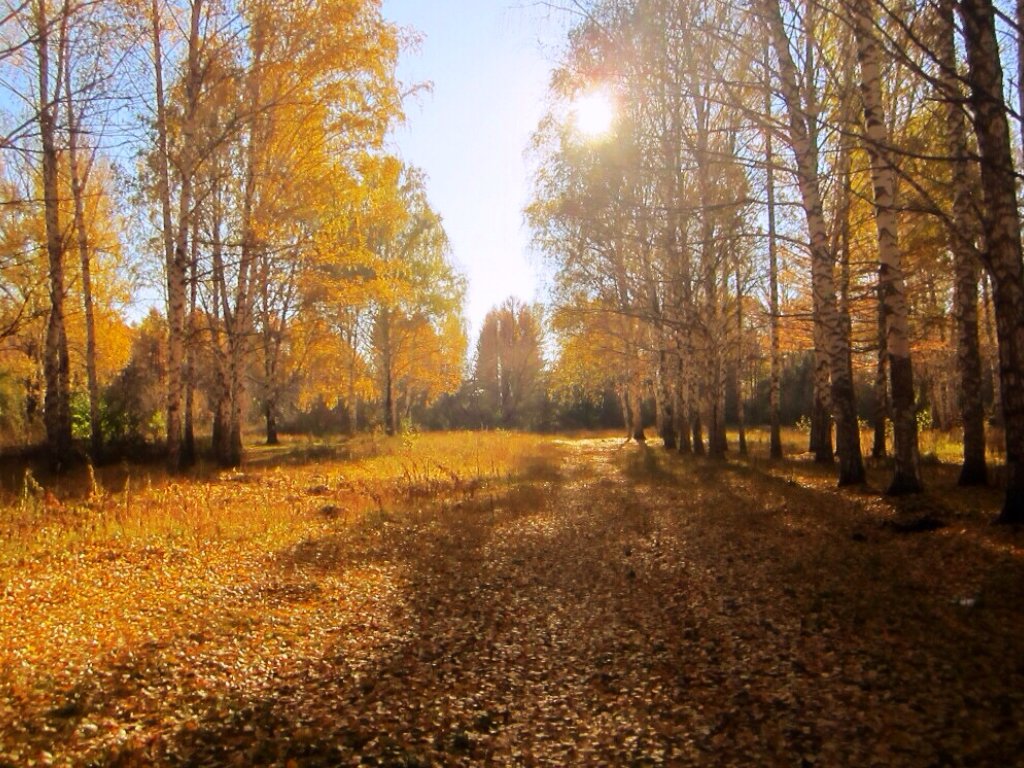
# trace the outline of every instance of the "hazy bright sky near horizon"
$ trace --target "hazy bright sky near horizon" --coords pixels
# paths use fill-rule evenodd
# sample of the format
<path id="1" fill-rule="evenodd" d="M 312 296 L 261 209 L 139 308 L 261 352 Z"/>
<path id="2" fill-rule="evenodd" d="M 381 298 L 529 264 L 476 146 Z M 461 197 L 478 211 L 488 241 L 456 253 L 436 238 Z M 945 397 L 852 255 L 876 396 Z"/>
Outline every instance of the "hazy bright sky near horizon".
<path id="1" fill-rule="evenodd" d="M 443 218 L 455 261 L 469 280 L 466 310 L 472 345 L 487 311 L 510 295 L 529 301 L 542 298 L 537 258 L 529 256 L 529 234 L 522 215 L 531 189 L 529 159 L 524 155 L 531 135 L 543 114 L 549 75 L 566 29 L 563 17 L 553 15 L 530 0 L 383 0 L 383 16 L 422 35 L 422 44 L 403 53 L 399 66 L 399 78 L 405 84 L 432 82 L 432 90 L 411 97 L 406 104 L 407 122 L 394 133 L 393 144 L 401 158 L 425 171 L 430 202 Z"/>

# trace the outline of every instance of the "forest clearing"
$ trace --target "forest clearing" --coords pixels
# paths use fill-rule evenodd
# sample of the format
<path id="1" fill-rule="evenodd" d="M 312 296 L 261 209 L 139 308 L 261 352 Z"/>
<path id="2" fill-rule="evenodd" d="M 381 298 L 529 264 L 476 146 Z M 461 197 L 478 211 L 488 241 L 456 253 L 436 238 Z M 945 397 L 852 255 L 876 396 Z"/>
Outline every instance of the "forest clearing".
<path id="1" fill-rule="evenodd" d="M 868 487 L 836 490 L 831 470 L 800 459 L 768 461 L 766 443 L 752 435 L 750 459 L 682 456 L 612 436 L 558 438 L 499 432 L 406 435 L 255 449 L 237 471 L 195 470 L 188 478 L 124 465 L 36 482 L 30 473 L 4 497 L 0 537 L 0 765 L 563 766 L 757 765 L 830 766 L 1014 765 L 1024 753 L 1024 729 L 1018 716 L 1024 695 L 1024 546 L 1015 528 L 990 525 L 1002 500 L 997 489 L 954 489 L 955 467 L 931 462 L 923 468 L 931 493 L 895 499 L 880 494 L 885 472 L 870 467 Z"/>

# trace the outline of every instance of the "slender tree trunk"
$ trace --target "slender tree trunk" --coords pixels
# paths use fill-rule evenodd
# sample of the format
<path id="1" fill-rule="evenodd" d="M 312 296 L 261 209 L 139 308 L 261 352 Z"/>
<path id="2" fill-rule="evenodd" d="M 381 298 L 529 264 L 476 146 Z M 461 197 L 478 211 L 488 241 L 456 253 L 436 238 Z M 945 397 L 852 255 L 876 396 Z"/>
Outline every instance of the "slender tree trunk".
<path id="1" fill-rule="evenodd" d="M 853 0 L 854 27 L 861 73 L 861 92 L 864 110 L 865 142 L 871 163 L 879 261 L 879 289 L 884 310 L 894 432 L 894 474 L 886 493 L 896 495 L 921 492 L 922 486 L 920 476 L 914 381 L 909 336 L 909 323 L 896 208 L 896 174 L 891 161 L 881 88 L 881 51 L 875 36 L 872 0 Z"/>
<path id="2" fill-rule="evenodd" d="M 259 277 L 259 282 L 262 341 L 264 417 L 266 428 L 266 445 L 279 445 L 277 429 L 277 397 L 278 389 L 277 380 L 280 345 L 277 340 L 284 333 L 283 316 L 278 320 L 283 326 L 275 329 L 275 319 L 271 306 L 269 265 L 265 258 Z M 282 312 L 288 312 L 285 307 Z"/>
<path id="3" fill-rule="evenodd" d="M 173 393 L 174 416 L 172 420 L 169 406 L 168 434 L 174 431 L 175 451 L 169 450 L 169 461 L 172 467 L 182 470 L 194 462 L 194 435 L 190 446 L 188 436 L 185 432 L 185 422 L 189 415 L 187 411 L 189 373 L 186 368 L 192 342 L 191 319 L 188 312 L 190 268 L 195 258 L 195 248 L 190 246 L 190 236 L 195 233 L 193 188 L 197 164 L 196 139 L 196 116 L 198 109 L 202 77 L 200 55 L 200 25 L 204 0 L 190 0 L 190 20 L 185 79 L 185 113 L 182 125 L 182 149 L 179 159 L 179 184 L 178 217 L 172 264 L 168 270 L 168 387 Z"/>
<path id="4" fill-rule="evenodd" d="M 257 200 L 257 184 L 261 172 L 259 152 L 266 138 L 263 90 L 265 40 L 264 35 L 265 20 L 258 13 L 251 30 L 252 61 L 246 85 L 246 96 L 252 108 L 247 127 L 248 135 L 244 164 L 242 211 L 240 224 L 241 236 L 240 252 L 234 288 L 234 309 L 227 324 L 231 402 L 229 437 L 230 443 L 229 460 L 232 465 L 240 465 L 243 454 L 242 435 L 245 421 L 246 389 L 246 373 L 249 348 L 249 336 L 253 329 L 255 276 L 257 262 L 264 254 L 264 245 L 256 232 L 255 211 Z"/>
<path id="5" fill-rule="evenodd" d="M 47 15 L 45 0 L 36 0 L 36 41 L 39 94 L 38 119 L 40 135 L 45 227 L 50 309 L 47 323 L 44 352 L 44 374 L 46 386 L 44 401 L 44 418 L 48 448 L 54 465 L 59 468 L 71 461 L 73 454 L 70 408 L 70 364 L 65 323 L 65 252 L 59 216 L 60 199 L 58 178 L 59 168 L 59 153 L 56 141 L 56 119 L 62 69 L 60 60 L 54 69 L 57 74 L 57 86 L 52 85 L 50 78 L 50 20 Z M 60 27 L 63 31 L 67 18 Z"/>
<path id="6" fill-rule="evenodd" d="M 957 365 L 959 372 L 959 410 L 963 428 L 963 462 L 958 482 L 962 486 L 986 485 L 988 477 L 985 450 L 985 428 L 978 314 L 978 272 L 975 245 L 977 229 L 972 210 L 972 188 L 970 176 L 965 115 L 962 107 L 963 97 L 957 70 L 955 14 L 955 0 L 939 0 L 938 8 L 940 28 L 937 55 L 940 67 L 940 95 L 945 100 L 946 138 L 950 156 L 950 185 L 953 191 L 953 215 L 948 238 L 955 265 L 954 310 L 957 338 Z M 1018 19 L 1024 7 L 1024 3 L 1017 2 Z M 1024 100 L 1024 90 L 1018 90 Z"/>
<path id="7" fill-rule="evenodd" d="M 187 276 L 189 287 L 189 303 L 187 317 L 187 337 L 184 382 L 184 430 L 180 464 L 184 468 L 193 466 L 196 461 L 195 431 L 194 422 L 195 413 L 196 365 L 196 352 L 198 331 L 196 319 L 198 296 L 198 232 L 199 226 L 197 217 L 193 217 L 190 245 L 190 256 Z"/>
<path id="8" fill-rule="evenodd" d="M 770 459 L 780 459 L 784 456 L 781 435 L 781 364 L 779 288 L 778 275 L 778 248 L 776 226 L 775 161 L 772 130 L 772 94 L 770 72 L 770 48 L 766 38 L 765 55 L 765 104 L 766 126 L 764 132 L 766 171 L 766 189 L 769 267 L 769 302 L 770 360 L 770 393 L 769 397 L 770 413 Z"/>
<path id="9" fill-rule="evenodd" d="M 718 293 L 717 270 L 713 266 L 710 244 L 702 246 L 705 275 L 706 326 L 702 335 L 704 368 L 702 389 L 704 394 L 705 410 L 707 416 L 708 442 L 708 455 L 717 458 L 724 458 L 727 448 L 725 441 L 724 406 L 724 386 L 725 380 L 721 346 L 717 337 L 720 324 L 720 310 Z M 712 233 L 708 227 L 705 236 L 709 241 Z"/>
<path id="10" fill-rule="evenodd" d="M 831 379 L 831 396 L 837 431 L 837 445 L 839 457 L 839 485 L 863 484 L 865 478 L 852 380 L 847 365 L 850 341 L 844 337 L 841 320 L 837 309 L 834 280 L 834 256 L 830 253 L 819 187 L 817 148 L 810 139 L 809 123 L 814 121 L 802 110 L 796 66 L 793 62 L 781 13 L 777 0 L 761 0 L 780 65 L 780 78 L 782 94 L 789 114 L 790 141 L 797 164 L 797 176 L 810 237 L 812 260 L 812 287 L 814 298 L 816 321 L 823 329 L 828 348 Z"/>
<path id="11" fill-rule="evenodd" d="M 995 11 L 991 0 L 962 0 L 960 5 L 969 70 L 970 95 L 981 164 L 984 211 L 982 218 L 986 247 L 985 260 L 992 277 L 999 351 L 1001 395 L 1006 444 L 1006 495 L 998 523 L 1024 523 L 1024 369 L 1024 272 L 1020 236 L 1021 232 L 1006 106 L 1003 100 L 1003 79 L 995 28 Z"/>
<path id="12" fill-rule="evenodd" d="M 157 159 L 157 177 L 158 193 L 161 209 L 162 241 L 164 253 L 164 263 L 167 283 L 168 324 L 170 328 L 170 313 L 174 263 L 174 240 L 171 208 L 168 133 L 168 124 L 163 77 L 162 26 L 158 0 L 151 0 L 151 16 L 156 109 Z M 169 369 L 168 374 L 166 398 L 167 426 L 166 438 L 168 467 L 174 472 L 178 469 L 180 457 L 180 432 L 174 425 L 180 408 L 178 399 L 179 391 L 173 384 L 173 375 Z"/>
<path id="13" fill-rule="evenodd" d="M 215 460 L 223 467 L 233 466 L 231 443 L 231 387 L 229 341 L 230 337 L 227 330 L 232 322 L 223 255 L 222 228 L 223 217 L 219 176 L 215 174 L 212 194 L 211 225 L 212 239 L 211 248 L 213 288 L 211 335 L 211 345 L 214 363 L 214 389 L 212 443 L 212 450 Z"/>
<path id="14" fill-rule="evenodd" d="M 849 380 L 854 381 L 852 346 L 853 326 L 851 304 L 851 230 L 850 213 L 852 198 L 852 168 L 853 148 L 852 136 L 843 135 L 840 140 L 840 151 L 836 169 L 838 192 L 838 199 L 832 233 L 833 239 L 831 250 L 839 259 L 838 309 L 845 347 L 845 367 Z M 848 130 L 855 118 L 855 108 L 848 93 L 842 108 L 842 123 Z M 854 83 L 853 66 L 848 64 L 844 81 L 850 84 Z M 860 432 L 858 419 L 858 438 Z"/>
<path id="15" fill-rule="evenodd" d="M 167 463 L 172 472 L 182 468 L 182 395 L 187 278 L 187 241 L 189 218 L 191 214 L 191 187 L 193 170 L 194 134 L 193 120 L 199 93 L 199 28 L 202 0 L 192 1 L 186 70 L 186 111 L 182 121 L 182 155 L 179 159 L 179 205 L 176 235 L 172 235 L 167 131 L 168 127 L 162 68 L 161 20 L 157 0 L 151 4 L 156 85 L 158 148 L 160 156 L 158 172 L 163 220 L 166 267 L 168 342 L 167 387 Z"/>
<path id="16" fill-rule="evenodd" d="M 80 118 L 76 113 L 72 97 L 70 55 L 66 52 L 64 81 L 68 136 L 68 151 L 70 183 L 73 202 L 73 220 L 81 266 L 82 294 L 86 335 L 86 368 L 89 403 L 90 441 L 92 461 L 97 464 L 103 462 L 104 442 L 101 411 L 101 402 L 97 371 L 96 329 L 93 299 L 91 265 L 91 252 L 84 205 L 85 190 L 88 172 L 81 168 L 79 153 Z"/>
<path id="17" fill-rule="evenodd" d="M 691 252 L 687 230 L 682 221 L 682 215 L 678 209 L 671 213 L 671 249 L 674 254 L 674 295 L 676 363 L 676 382 L 679 401 L 677 407 L 679 452 L 687 454 L 694 452 L 692 425 L 695 417 L 698 395 L 696 390 L 694 325 L 691 321 L 693 314 L 692 269 Z M 679 200 L 679 183 L 678 174 L 674 174 L 672 200 Z M 676 157 L 677 151 L 672 153 L 672 157 Z"/>
<path id="18" fill-rule="evenodd" d="M 738 449 L 740 455 L 746 456 L 748 452 L 745 427 L 745 413 L 744 370 L 745 366 L 744 331 L 743 294 L 740 269 L 737 261 L 735 272 L 737 309 L 736 316 L 737 325 L 736 330 L 737 334 L 736 349 L 737 354 L 736 369 L 737 417 L 738 427 Z"/>

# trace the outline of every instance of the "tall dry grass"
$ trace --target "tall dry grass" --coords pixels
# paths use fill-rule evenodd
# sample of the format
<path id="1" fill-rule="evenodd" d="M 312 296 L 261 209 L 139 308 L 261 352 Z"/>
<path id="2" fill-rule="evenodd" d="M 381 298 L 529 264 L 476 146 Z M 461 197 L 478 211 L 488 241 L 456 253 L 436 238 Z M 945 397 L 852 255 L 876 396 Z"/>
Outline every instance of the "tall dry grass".
<path id="1" fill-rule="evenodd" d="M 557 450 L 549 437 L 501 431 L 491 432 L 417 433 L 395 437 L 371 435 L 333 441 L 292 439 L 277 447 L 249 446 L 242 468 L 225 471 L 202 465 L 186 476 L 173 476 L 156 467 L 123 465 L 94 471 L 88 466 L 67 477 L 49 478 L 24 468 L 18 488 L 8 488 L 0 499 L 0 564 L 83 546 L 108 544 L 132 547 L 180 544 L 214 546 L 219 542 L 249 541 L 254 545 L 274 549 L 343 518 L 354 522 L 368 515 L 396 514 L 446 498 L 471 498 L 480 492 L 503 489 L 547 462 L 555 462 Z"/>

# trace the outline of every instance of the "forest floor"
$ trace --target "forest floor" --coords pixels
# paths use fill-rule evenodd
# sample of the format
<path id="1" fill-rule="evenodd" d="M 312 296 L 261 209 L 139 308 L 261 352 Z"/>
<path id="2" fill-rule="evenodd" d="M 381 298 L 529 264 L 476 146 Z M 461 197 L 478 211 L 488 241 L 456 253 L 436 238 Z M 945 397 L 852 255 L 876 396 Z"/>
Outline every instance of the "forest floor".
<path id="1" fill-rule="evenodd" d="M 870 489 L 836 490 L 832 474 L 806 462 L 714 461 L 682 457 L 608 438 L 574 439 L 460 435 L 401 444 L 383 458 L 313 449 L 252 461 L 243 471 L 174 482 L 101 476 L 88 492 L 37 487 L 29 478 L 0 521 L 0 765 L 561 766 L 1008 766 L 1024 764 L 1024 533 L 990 525 L 999 501 L 995 491 L 959 492 L 936 474 L 932 493 L 896 504 Z"/>

